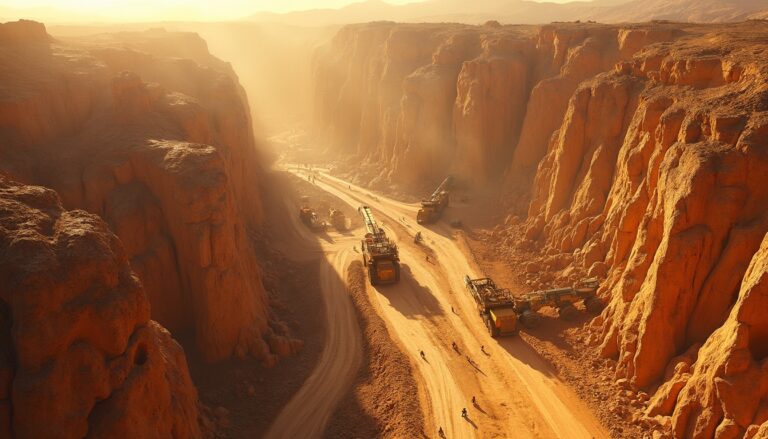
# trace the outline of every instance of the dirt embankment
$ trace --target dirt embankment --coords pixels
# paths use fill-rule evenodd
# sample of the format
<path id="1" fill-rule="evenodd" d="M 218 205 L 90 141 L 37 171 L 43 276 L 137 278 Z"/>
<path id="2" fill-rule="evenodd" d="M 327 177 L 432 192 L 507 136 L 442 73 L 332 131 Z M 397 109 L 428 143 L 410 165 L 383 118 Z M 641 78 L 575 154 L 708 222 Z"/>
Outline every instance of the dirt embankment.
<path id="1" fill-rule="evenodd" d="M 334 415 L 325 434 L 327 438 L 344 437 L 384 437 L 388 438 L 419 437 L 424 435 L 424 420 L 418 397 L 418 390 L 411 363 L 390 336 L 384 322 L 378 315 L 369 298 L 366 287 L 367 279 L 362 263 L 356 261 L 350 265 L 347 274 L 348 291 L 356 308 L 363 336 L 364 362 L 353 387 Z"/>

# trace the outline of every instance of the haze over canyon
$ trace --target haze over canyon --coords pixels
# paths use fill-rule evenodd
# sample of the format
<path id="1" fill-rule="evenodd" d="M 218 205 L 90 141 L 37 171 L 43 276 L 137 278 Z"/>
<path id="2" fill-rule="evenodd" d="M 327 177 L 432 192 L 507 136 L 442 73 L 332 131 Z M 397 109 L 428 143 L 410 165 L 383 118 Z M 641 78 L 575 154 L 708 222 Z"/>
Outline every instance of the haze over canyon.
<path id="1" fill-rule="evenodd" d="M 315 437 L 716 438 L 768 438 L 768 46 L 768 6 L 760 1 L 627 0 L 545 3 L 518 0 L 432 1 L 392 4 L 373 0 L 334 8 L 246 13 L 234 21 L 172 21 L 153 23 L 119 18 L 118 9 L 0 7 L 0 95 L 0 437 L 251 438 Z"/>

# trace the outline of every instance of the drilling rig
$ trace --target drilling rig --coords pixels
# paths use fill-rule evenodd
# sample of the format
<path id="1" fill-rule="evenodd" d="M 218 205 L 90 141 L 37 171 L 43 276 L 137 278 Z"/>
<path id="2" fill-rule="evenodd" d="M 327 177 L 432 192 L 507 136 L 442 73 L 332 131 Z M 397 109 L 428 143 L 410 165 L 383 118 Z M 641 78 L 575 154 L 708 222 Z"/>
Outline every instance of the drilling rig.
<path id="1" fill-rule="evenodd" d="M 449 205 L 449 193 L 447 190 L 451 178 L 447 177 L 443 181 L 431 195 L 428 199 L 423 199 L 421 202 L 421 207 L 417 214 L 417 223 L 421 224 L 428 223 L 432 223 L 438 220 L 442 214 L 443 210 Z"/>
<path id="2" fill-rule="evenodd" d="M 579 302 L 583 302 L 584 307 L 589 313 L 597 314 L 602 310 L 603 304 L 596 294 L 599 284 L 598 280 L 594 278 L 580 280 L 571 287 L 535 291 L 514 297 L 508 289 L 499 288 L 491 278 L 472 279 L 468 276 L 464 276 L 465 286 L 477 304 L 479 313 L 490 333 L 494 337 L 507 334 L 515 334 L 521 325 L 529 329 L 537 327 L 542 317 L 538 312 L 544 306 L 555 308 L 561 318 L 568 320 L 576 317 L 577 311 L 574 305 Z"/>
<path id="3" fill-rule="evenodd" d="M 363 218 L 366 229 L 366 233 L 364 238 L 361 242 L 361 248 L 363 255 L 363 262 L 367 268 L 371 285 L 375 285 L 389 283 L 395 283 L 399 281 L 400 277 L 400 273 L 399 256 L 397 246 L 386 236 L 385 232 L 378 224 L 368 206 L 361 206 L 358 210 Z"/>

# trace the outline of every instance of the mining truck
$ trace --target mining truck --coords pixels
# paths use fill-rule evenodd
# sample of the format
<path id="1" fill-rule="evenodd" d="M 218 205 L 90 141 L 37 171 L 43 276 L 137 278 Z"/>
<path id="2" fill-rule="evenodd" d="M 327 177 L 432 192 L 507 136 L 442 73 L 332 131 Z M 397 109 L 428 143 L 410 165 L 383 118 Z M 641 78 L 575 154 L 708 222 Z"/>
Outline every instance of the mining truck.
<path id="1" fill-rule="evenodd" d="M 521 323 L 528 328 L 536 327 L 540 319 L 538 312 L 543 306 L 550 306 L 556 308 L 560 317 L 564 319 L 570 319 L 574 317 L 577 311 L 573 304 L 583 301 L 585 308 L 590 312 L 596 314 L 602 310 L 603 302 L 595 295 L 600 283 L 594 278 L 580 280 L 571 287 L 534 291 L 515 298 L 515 306 L 520 316 Z"/>
<path id="2" fill-rule="evenodd" d="M 330 222 L 337 230 L 342 231 L 346 230 L 346 218 L 343 212 L 339 210 L 333 209 L 329 209 L 329 216 Z"/>
<path id="3" fill-rule="evenodd" d="M 399 256 L 397 246 L 386 236 L 385 232 L 378 224 L 368 206 L 361 206 L 358 210 L 362 216 L 366 229 L 366 233 L 364 238 L 361 242 L 361 249 L 363 256 L 363 261 L 368 271 L 369 278 L 371 285 L 374 285 L 399 282 L 400 274 Z"/>
<path id="4" fill-rule="evenodd" d="M 428 198 L 421 201 L 421 207 L 417 214 L 417 223 L 421 224 L 432 223 L 438 220 L 449 203 L 449 193 L 446 189 L 450 183 L 450 177 L 447 177 Z"/>
<path id="5" fill-rule="evenodd" d="M 299 218 L 306 226 L 312 230 L 322 230 L 325 226 L 324 222 L 320 220 L 314 210 L 306 206 L 302 206 L 299 211 Z"/>
<path id="6" fill-rule="evenodd" d="M 515 307 L 515 301 L 509 290 L 500 288 L 496 285 L 492 279 L 488 278 L 471 279 L 469 276 L 465 276 L 465 284 L 468 291 L 475 301 L 480 315 L 493 338 L 501 335 L 514 334 L 518 331 L 518 314 Z"/>

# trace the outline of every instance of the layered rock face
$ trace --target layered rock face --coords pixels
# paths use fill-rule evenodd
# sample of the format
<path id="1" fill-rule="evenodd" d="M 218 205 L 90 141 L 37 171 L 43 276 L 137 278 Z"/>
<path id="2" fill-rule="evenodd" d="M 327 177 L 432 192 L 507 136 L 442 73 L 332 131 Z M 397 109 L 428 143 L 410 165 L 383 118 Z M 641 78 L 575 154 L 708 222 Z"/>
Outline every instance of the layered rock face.
<path id="1" fill-rule="evenodd" d="M 81 208 L 104 218 L 124 244 L 127 256 L 141 280 L 152 305 L 152 317 L 176 333 L 193 333 L 196 347 L 208 361 L 250 353 L 271 363 L 275 360 L 266 342 L 279 335 L 272 328 L 267 298 L 248 232 L 262 222 L 261 177 L 247 105 L 237 79 L 229 66 L 209 55 L 204 42 L 194 34 L 168 33 L 161 30 L 98 36 L 85 39 L 51 42 L 43 30 L 44 39 L 31 36 L 0 42 L 0 85 L 0 168 L 20 181 L 43 185 L 58 191 L 66 208 Z M 8 22 L 3 29 L 29 27 L 38 35 L 42 26 Z"/>
<path id="2" fill-rule="evenodd" d="M 370 32 L 371 26 L 346 28 L 334 41 L 343 55 L 318 63 L 319 103 L 327 118 L 320 121 L 332 145 L 355 146 L 359 157 L 384 161 L 389 179 L 410 173 L 426 178 L 454 171 L 481 185 L 486 180 L 503 182 L 504 190 L 525 191 L 527 201 L 511 206 L 511 212 L 524 218 L 499 226 L 494 234 L 500 255 L 519 247 L 539 260 L 529 268 L 528 281 L 532 288 L 566 284 L 586 275 L 600 277 L 607 308 L 587 329 L 603 356 L 615 360 L 616 377 L 653 394 L 645 415 L 657 418 L 676 437 L 755 437 L 767 420 L 765 310 L 763 286 L 764 238 L 768 232 L 768 190 L 764 180 L 768 167 L 768 65 L 762 57 L 768 24 L 753 21 L 728 27 L 660 24 L 613 26 L 558 24 L 542 27 L 530 36 L 520 28 L 488 26 L 470 28 L 378 25 L 383 47 L 392 47 L 389 38 L 403 30 L 443 39 L 432 47 L 442 47 L 456 34 L 475 34 L 478 50 L 458 51 L 464 58 L 458 71 L 454 85 L 435 73 L 420 74 L 438 65 L 422 55 L 428 66 L 416 68 L 390 90 L 401 90 L 385 107 L 378 99 L 382 75 L 371 67 L 392 59 L 384 50 L 364 50 L 370 57 L 351 57 L 348 52 L 362 40 L 344 33 Z M 355 83 L 364 109 L 339 105 L 336 91 Z M 410 148 L 427 155 L 430 167 L 406 169 L 402 166 L 424 162 L 403 159 Z M 437 78 L 433 85 L 408 86 L 416 78 Z M 452 118 L 446 120 L 447 105 L 435 110 L 440 99 L 452 101 Z M 429 132 L 452 133 L 443 139 L 424 137 Z M 395 112 L 400 124 L 391 125 Z"/>
<path id="3" fill-rule="evenodd" d="M 682 40 L 671 46 L 653 46 L 630 62 L 617 64 L 616 69 L 582 84 L 572 97 L 562 124 L 553 137 L 547 154 L 538 167 L 524 238 L 539 242 L 543 253 L 567 259 L 571 276 L 577 272 L 607 277 L 601 291 L 607 296 L 608 307 L 597 323 L 602 354 L 617 360 L 616 374 L 639 388 L 651 389 L 663 383 L 649 409 L 649 415 L 671 416 L 676 437 L 741 437 L 749 428 L 753 431 L 766 420 L 760 409 L 765 402 L 765 356 L 761 349 L 748 349 L 750 335 L 738 335 L 737 322 L 752 311 L 753 285 L 761 240 L 768 231 L 767 198 L 764 175 L 768 168 L 768 153 L 766 149 L 768 69 L 753 56 L 758 45 L 726 38 L 715 52 L 705 36 Z M 760 326 L 768 320 L 763 316 L 755 321 L 755 341 L 763 344 Z M 753 382 L 754 387 L 736 389 L 742 379 Z M 754 254 L 753 268 L 746 272 Z"/>
<path id="4" fill-rule="evenodd" d="M 65 211 L 55 191 L 41 187 L 18 184 L 0 175 L 0 437 L 160 437 L 199 438 L 197 394 L 189 375 L 183 350 L 164 328 L 150 318 L 150 304 L 141 283 L 132 271 L 122 244 L 99 217 L 80 210 Z"/>
<path id="5" fill-rule="evenodd" d="M 545 153 L 550 134 L 560 123 L 570 95 L 581 81 L 610 68 L 619 60 L 628 59 L 645 45 L 672 38 L 676 31 L 671 28 L 649 26 L 629 29 L 597 25 L 556 25 L 540 27 L 503 26 L 490 22 L 484 26 L 440 25 L 402 25 L 382 23 L 348 26 L 341 30 L 329 46 L 318 51 L 314 69 L 316 126 L 330 147 L 354 156 L 353 162 L 369 163 L 376 172 L 374 183 L 411 182 L 439 177 L 450 171 L 475 183 L 495 181 L 509 169 L 530 172 Z"/>

